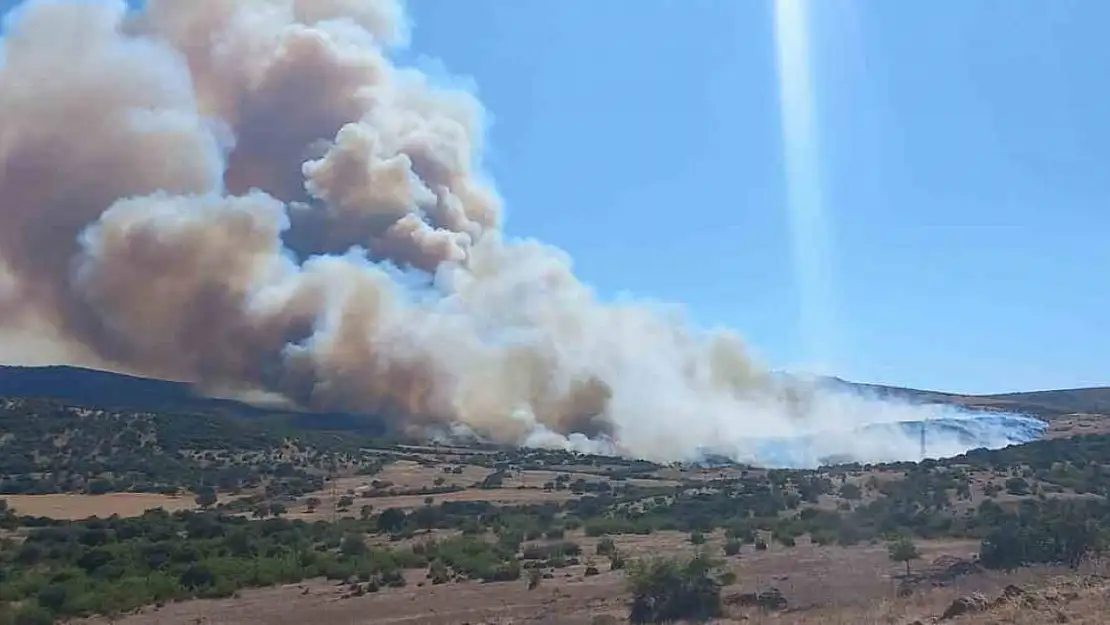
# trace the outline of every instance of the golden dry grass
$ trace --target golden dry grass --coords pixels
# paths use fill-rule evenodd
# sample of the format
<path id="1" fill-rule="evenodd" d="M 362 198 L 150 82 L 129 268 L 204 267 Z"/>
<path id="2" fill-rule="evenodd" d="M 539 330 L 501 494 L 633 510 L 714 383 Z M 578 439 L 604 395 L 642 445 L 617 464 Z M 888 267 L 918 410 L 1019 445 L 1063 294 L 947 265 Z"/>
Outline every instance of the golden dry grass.
<path id="1" fill-rule="evenodd" d="M 348 484 L 347 488 L 355 488 L 368 485 L 373 481 L 392 482 L 396 488 L 429 488 L 434 486 L 437 479 L 441 480 L 442 485 L 468 486 L 481 481 L 491 473 L 492 469 L 471 465 L 460 465 L 462 474 L 445 473 L 440 466 L 425 466 L 409 460 L 401 460 L 387 464 L 378 474 L 371 477 L 345 478 L 343 483 Z"/>
<path id="2" fill-rule="evenodd" d="M 95 516 L 104 518 L 116 514 L 124 517 L 137 516 L 150 509 L 162 508 L 169 512 L 196 508 L 195 501 L 192 495 L 173 496 L 141 493 L 112 493 L 101 495 L 67 494 L 24 495 L 7 495 L 3 497 L 11 508 L 21 515 L 39 516 L 63 520 L 77 520 Z"/>

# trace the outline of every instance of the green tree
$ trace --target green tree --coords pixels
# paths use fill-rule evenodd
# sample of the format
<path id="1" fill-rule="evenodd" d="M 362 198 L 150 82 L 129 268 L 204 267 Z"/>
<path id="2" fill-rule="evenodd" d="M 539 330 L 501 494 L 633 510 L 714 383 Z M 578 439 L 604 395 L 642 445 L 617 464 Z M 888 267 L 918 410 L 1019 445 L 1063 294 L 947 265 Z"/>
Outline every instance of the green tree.
<path id="1" fill-rule="evenodd" d="M 718 616 L 722 613 L 721 600 L 721 583 L 716 576 L 718 564 L 703 554 L 699 554 L 688 560 L 658 558 L 630 563 L 628 569 L 628 581 L 632 602 L 629 618 L 632 623 L 662 623 L 680 620 L 707 620 Z"/>
<path id="2" fill-rule="evenodd" d="M 218 500 L 217 492 L 211 487 L 202 487 L 197 493 L 195 499 L 196 504 L 203 509 L 207 509 L 215 505 Z"/>
<path id="3" fill-rule="evenodd" d="M 1006 490 L 1010 495 L 1021 496 L 1028 495 L 1030 491 L 1030 486 L 1027 480 L 1021 477 L 1013 477 L 1006 480 L 1005 485 Z"/>
<path id="4" fill-rule="evenodd" d="M 921 555 L 915 543 L 907 536 L 901 536 L 888 543 L 888 555 L 891 560 L 895 562 L 904 563 L 906 567 L 906 574 L 910 575 L 910 562 L 919 559 Z"/>
<path id="5" fill-rule="evenodd" d="M 342 554 L 349 557 L 357 557 L 362 556 L 368 553 L 369 549 L 362 536 L 356 533 L 350 533 L 343 538 L 340 549 Z"/>
<path id="6" fill-rule="evenodd" d="M 595 550 L 597 555 L 603 555 L 607 556 L 615 551 L 615 543 L 610 537 L 605 537 L 598 541 Z"/>
<path id="7" fill-rule="evenodd" d="M 390 533 L 402 529 L 405 524 L 407 516 L 403 510 L 393 508 L 389 508 L 382 511 L 378 517 L 377 524 L 379 531 Z"/>
<path id="8" fill-rule="evenodd" d="M 858 500 L 862 498 L 862 491 L 859 486 L 854 483 L 845 483 L 839 488 L 839 493 L 842 498 L 849 500 Z"/>
<path id="9" fill-rule="evenodd" d="M 724 551 L 726 556 L 734 556 L 740 553 L 741 549 L 741 544 L 739 540 L 734 538 L 729 538 L 726 542 L 724 546 Z"/>

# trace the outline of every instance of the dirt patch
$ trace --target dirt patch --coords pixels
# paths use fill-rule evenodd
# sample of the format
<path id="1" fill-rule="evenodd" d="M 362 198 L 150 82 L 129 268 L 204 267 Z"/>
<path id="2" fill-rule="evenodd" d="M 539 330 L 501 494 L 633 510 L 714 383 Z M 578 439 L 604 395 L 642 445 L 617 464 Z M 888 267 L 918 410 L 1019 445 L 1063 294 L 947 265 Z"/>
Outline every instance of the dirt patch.
<path id="1" fill-rule="evenodd" d="M 150 509 L 162 508 L 169 512 L 197 508 L 193 496 L 189 495 L 175 496 L 140 493 L 113 493 L 101 495 L 60 494 L 32 495 L 7 495 L 0 498 L 6 499 L 9 506 L 22 515 L 46 517 L 63 520 L 78 520 L 94 516 L 105 518 L 114 514 L 124 517 L 138 516 Z"/>

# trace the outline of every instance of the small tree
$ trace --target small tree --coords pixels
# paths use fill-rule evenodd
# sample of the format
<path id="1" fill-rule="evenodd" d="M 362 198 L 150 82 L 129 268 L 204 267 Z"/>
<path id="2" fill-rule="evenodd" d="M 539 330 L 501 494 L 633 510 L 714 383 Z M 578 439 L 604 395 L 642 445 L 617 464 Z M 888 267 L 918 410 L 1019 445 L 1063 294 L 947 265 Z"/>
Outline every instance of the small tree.
<path id="1" fill-rule="evenodd" d="M 907 536 L 902 536 L 892 541 L 888 545 L 888 554 L 890 559 L 895 562 L 905 563 L 906 569 L 906 574 L 910 575 L 910 565 L 911 561 L 919 559 L 921 555 L 915 543 Z"/>
<path id="2" fill-rule="evenodd" d="M 214 489 L 210 487 L 205 487 L 198 492 L 195 498 L 196 504 L 203 509 L 208 509 L 217 503 L 218 499 L 217 495 Z"/>
<path id="3" fill-rule="evenodd" d="M 599 540 L 595 548 L 597 555 L 603 555 L 607 556 L 615 551 L 615 544 L 612 538 L 605 537 Z"/>
<path id="4" fill-rule="evenodd" d="M 401 529 L 404 527 L 407 517 L 404 511 L 396 508 L 389 508 L 382 511 L 378 518 L 377 523 L 379 531 L 387 533 L 391 533 Z"/>
<path id="5" fill-rule="evenodd" d="M 726 556 L 734 556 L 739 554 L 741 550 L 741 545 L 740 541 L 734 538 L 729 538 L 726 542 L 724 546 L 724 551 Z"/>
<path id="6" fill-rule="evenodd" d="M 705 620 L 719 616 L 722 612 L 720 592 L 722 584 L 716 575 L 718 564 L 703 554 L 699 554 L 688 560 L 660 558 L 630 563 L 628 581 L 633 600 L 629 618 L 632 623 L 662 623 L 680 620 Z"/>
<path id="7" fill-rule="evenodd" d="M 340 552 L 345 556 L 352 557 L 357 557 L 365 555 L 370 550 L 360 534 L 354 533 L 349 533 L 343 537 L 340 548 Z"/>
<path id="8" fill-rule="evenodd" d="M 1027 480 L 1021 477 L 1013 477 L 1005 481 L 1005 489 L 1010 495 L 1021 496 L 1028 495 L 1030 491 L 1030 486 Z"/>
<path id="9" fill-rule="evenodd" d="M 839 493 L 841 497 L 847 500 L 858 500 L 862 498 L 862 491 L 859 486 L 854 483 L 845 483 L 839 488 Z"/>

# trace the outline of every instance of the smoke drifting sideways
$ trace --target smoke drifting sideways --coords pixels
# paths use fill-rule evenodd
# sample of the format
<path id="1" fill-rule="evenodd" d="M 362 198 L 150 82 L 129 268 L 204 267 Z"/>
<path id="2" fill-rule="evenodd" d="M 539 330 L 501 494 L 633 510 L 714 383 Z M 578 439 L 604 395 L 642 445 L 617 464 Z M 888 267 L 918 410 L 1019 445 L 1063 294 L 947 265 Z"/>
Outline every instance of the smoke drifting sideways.
<path id="1" fill-rule="evenodd" d="M 422 434 L 469 432 L 493 441 L 625 454 L 656 460 L 688 459 L 709 450 L 743 461 L 766 462 L 765 441 L 830 431 L 852 432 L 868 424 L 929 419 L 925 409 L 778 381 L 747 356 L 742 341 L 732 331 L 698 331 L 675 314 L 644 303 L 603 304 L 574 274 L 566 253 L 536 241 L 511 239 L 502 234 L 502 201 L 481 168 L 484 110 L 472 93 L 438 86 L 420 71 L 392 63 L 390 53 L 406 43 L 408 27 L 402 5 L 392 0 L 150 0 L 141 12 L 130 12 L 123 1 L 31 0 L 6 17 L 0 64 L 0 307 L 4 336 L 50 336 L 51 355 L 88 365 L 193 383 L 203 392 L 263 392 L 302 409 L 382 414 L 400 431 Z M 873 437 L 819 437 L 824 448 L 806 451 L 869 460 L 916 447 L 916 438 L 894 429 Z M 39 351 L 36 341 L 7 342 L 7 350 Z"/>

